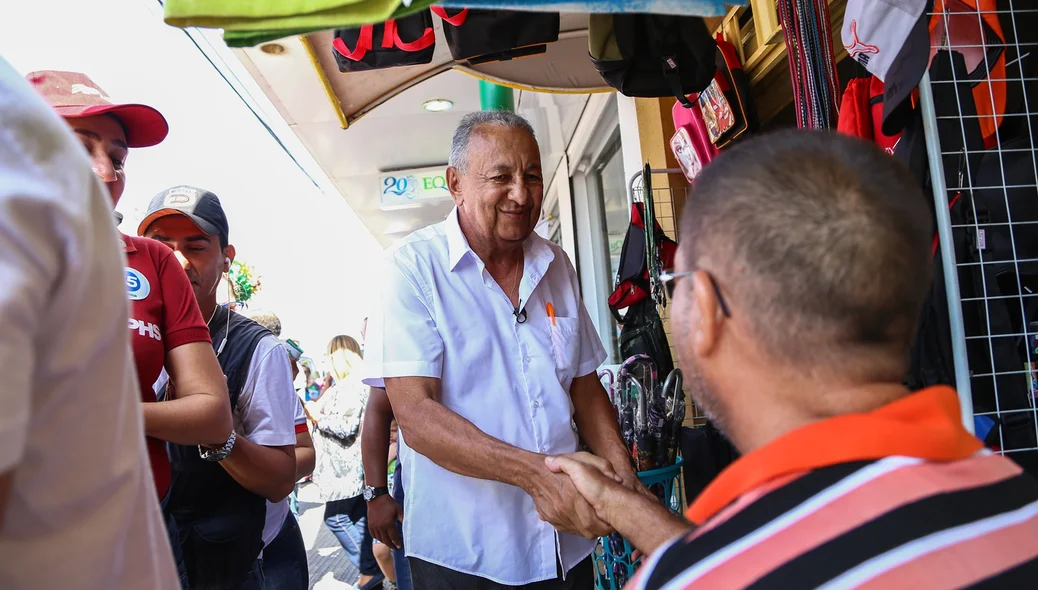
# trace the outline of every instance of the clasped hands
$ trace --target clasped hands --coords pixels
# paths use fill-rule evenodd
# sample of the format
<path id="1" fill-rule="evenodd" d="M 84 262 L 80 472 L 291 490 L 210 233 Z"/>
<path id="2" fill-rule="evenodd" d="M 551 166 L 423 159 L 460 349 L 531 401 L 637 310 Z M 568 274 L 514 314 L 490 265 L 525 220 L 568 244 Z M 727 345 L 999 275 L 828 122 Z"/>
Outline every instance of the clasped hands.
<path id="1" fill-rule="evenodd" d="M 590 539 L 610 535 L 614 530 L 610 522 L 610 514 L 627 494 L 652 495 L 642 484 L 631 467 L 622 465 L 618 468 L 607 460 L 585 452 L 566 455 L 545 457 L 544 461 L 547 472 L 534 483 L 528 491 L 533 498 L 540 518 L 551 524 L 559 531 L 579 535 Z"/>

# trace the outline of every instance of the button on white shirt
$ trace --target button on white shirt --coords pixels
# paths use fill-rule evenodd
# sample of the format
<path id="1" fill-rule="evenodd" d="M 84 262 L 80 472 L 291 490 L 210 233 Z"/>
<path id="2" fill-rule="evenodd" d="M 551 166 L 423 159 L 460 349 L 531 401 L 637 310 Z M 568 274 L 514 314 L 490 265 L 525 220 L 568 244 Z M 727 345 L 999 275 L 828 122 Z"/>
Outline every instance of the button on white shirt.
<path id="1" fill-rule="evenodd" d="M 366 362 L 370 385 L 380 386 L 383 378 L 416 376 L 440 378 L 441 402 L 491 436 L 531 452 L 558 454 L 578 451 L 578 438 L 571 425 L 573 410 L 569 392 L 573 378 L 593 373 L 607 357 L 579 295 L 578 279 L 572 265 L 560 247 L 534 234 L 524 243 L 524 270 L 518 293 L 528 321 L 517 323 L 512 303 L 468 245 L 454 210 L 445 221 L 416 232 L 388 254 L 380 309 L 369 322 Z M 457 475 L 410 449 L 403 431 L 399 440 L 405 493 L 404 543 L 409 556 L 508 585 L 520 585 L 556 578 L 559 558 L 567 572 L 590 555 L 595 542 L 557 531 L 538 517 L 532 497 L 516 486 Z M 554 310 L 554 322 L 546 311 L 549 302 Z"/>

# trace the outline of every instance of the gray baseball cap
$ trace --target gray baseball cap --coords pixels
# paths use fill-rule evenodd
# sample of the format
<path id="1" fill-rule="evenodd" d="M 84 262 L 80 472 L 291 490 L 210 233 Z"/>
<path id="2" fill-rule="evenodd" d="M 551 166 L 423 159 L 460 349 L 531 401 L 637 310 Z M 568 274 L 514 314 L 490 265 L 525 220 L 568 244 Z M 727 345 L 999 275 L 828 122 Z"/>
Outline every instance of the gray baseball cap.
<path id="1" fill-rule="evenodd" d="M 215 194 L 207 190 L 186 185 L 182 185 L 163 190 L 150 201 L 146 216 L 138 228 L 138 235 L 143 236 L 147 230 L 157 219 L 170 215 L 182 215 L 188 217 L 207 235 L 220 237 L 222 244 L 227 245 L 229 237 L 229 224 L 219 199 Z"/>

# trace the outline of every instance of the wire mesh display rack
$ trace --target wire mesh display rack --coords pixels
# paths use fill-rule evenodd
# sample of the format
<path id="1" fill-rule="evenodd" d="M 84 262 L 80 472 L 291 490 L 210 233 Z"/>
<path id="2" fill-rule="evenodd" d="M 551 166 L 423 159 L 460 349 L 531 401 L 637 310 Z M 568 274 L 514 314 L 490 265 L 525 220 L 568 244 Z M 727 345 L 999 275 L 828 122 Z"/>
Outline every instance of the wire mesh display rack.
<path id="1" fill-rule="evenodd" d="M 676 187 L 664 186 L 654 183 L 652 187 L 652 196 L 656 218 L 667 235 L 674 239 L 676 235 L 676 225 L 678 221 L 676 207 L 677 201 L 681 198 L 680 194 L 687 190 L 687 186 L 681 185 Z M 628 178 L 628 208 L 635 202 L 644 201 L 642 194 L 643 190 L 642 179 L 645 173 L 641 169 Z M 689 395 L 686 395 L 685 425 L 690 426 L 701 425 L 707 418 L 695 404 Z M 658 309 L 664 322 L 667 337 L 670 345 L 672 358 L 678 361 L 677 353 L 674 347 L 674 337 L 670 321 L 671 309 L 668 301 Z M 655 176 L 684 175 L 680 168 L 651 169 L 651 174 Z M 662 270 L 671 271 L 667 268 Z"/>
<path id="2" fill-rule="evenodd" d="M 938 12 L 931 15 L 932 68 L 920 85 L 920 100 L 949 313 L 955 381 L 962 402 L 964 423 L 990 446 L 1033 472 L 1038 469 L 1038 414 L 1035 401 L 1038 388 L 1038 149 L 1035 141 L 1038 101 L 1034 76 L 1038 50 L 1031 27 L 1038 21 L 1038 4 L 1032 0 L 1004 0 L 974 3 L 979 9 L 951 0 L 937 3 Z"/>

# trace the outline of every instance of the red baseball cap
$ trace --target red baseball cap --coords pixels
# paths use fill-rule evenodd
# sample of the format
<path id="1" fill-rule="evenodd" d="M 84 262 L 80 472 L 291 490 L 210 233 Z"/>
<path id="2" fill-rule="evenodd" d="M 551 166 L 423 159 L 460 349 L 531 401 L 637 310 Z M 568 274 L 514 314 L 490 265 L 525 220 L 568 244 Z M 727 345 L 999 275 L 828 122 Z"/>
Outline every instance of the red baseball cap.
<path id="1" fill-rule="evenodd" d="M 128 147 L 147 147 L 156 145 L 165 139 L 169 130 L 167 121 L 159 111 L 149 106 L 138 104 L 114 104 L 102 89 L 83 73 L 46 70 L 28 73 L 25 78 L 51 105 L 59 116 L 66 118 L 75 118 L 106 114 L 110 114 L 118 118 L 125 129 Z"/>

